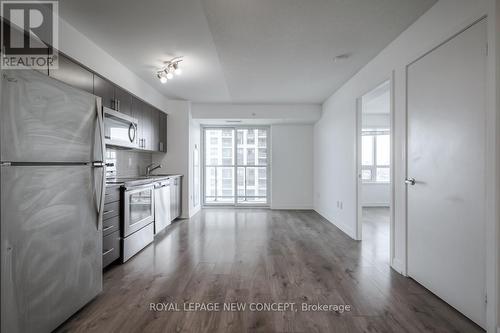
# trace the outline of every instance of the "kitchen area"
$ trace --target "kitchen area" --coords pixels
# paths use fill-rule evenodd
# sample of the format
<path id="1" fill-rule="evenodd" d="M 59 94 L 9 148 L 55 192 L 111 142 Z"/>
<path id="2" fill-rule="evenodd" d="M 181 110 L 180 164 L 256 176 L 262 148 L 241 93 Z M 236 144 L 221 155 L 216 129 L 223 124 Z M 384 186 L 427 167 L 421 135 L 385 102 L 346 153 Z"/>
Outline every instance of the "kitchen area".
<path id="1" fill-rule="evenodd" d="M 103 269 L 114 263 L 119 264 L 127 261 L 154 240 L 154 236 L 162 231 L 176 219 L 181 216 L 182 199 L 182 174 L 154 174 L 153 172 L 161 168 L 161 164 L 153 164 L 153 154 L 162 155 L 167 154 L 167 128 L 168 114 L 145 102 L 119 86 L 92 72 L 64 55 L 59 54 L 59 69 L 49 71 L 48 76 L 73 86 L 90 92 L 90 80 L 92 76 L 92 94 L 101 98 L 104 135 L 106 173 L 104 203 L 102 214 L 102 251 Z M 82 77 L 88 81 L 87 87 L 78 82 L 83 82 Z"/>
<path id="2" fill-rule="evenodd" d="M 106 178 L 106 185 L 103 216 L 103 227 L 102 231 L 103 241 L 103 269 L 113 263 L 124 263 L 148 245 L 153 242 L 154 236 L 161 232 L 181 215 L 181 175 L 150 175 L 126 178 Z"/>
<path id="3" fill-rule="evenodd" d="M 167 141 L 168 110 L 161 110 L 60 52 L 58 56 L 59 68 L 42 68 L 18 70 L 2 70 L 1 85 L 1 173 L 2 319 L 2 332 L 51 332 L 103 291 L 103 275 L 114 266 L 125 263 L 154 241 L 156 235 L 168 232 L 169 226 L 182 215 L 182 192 L 183 174 L 171 173 L 153 160 L 161 160 L 168 152 L 168 146 L 177 144 Z"/>

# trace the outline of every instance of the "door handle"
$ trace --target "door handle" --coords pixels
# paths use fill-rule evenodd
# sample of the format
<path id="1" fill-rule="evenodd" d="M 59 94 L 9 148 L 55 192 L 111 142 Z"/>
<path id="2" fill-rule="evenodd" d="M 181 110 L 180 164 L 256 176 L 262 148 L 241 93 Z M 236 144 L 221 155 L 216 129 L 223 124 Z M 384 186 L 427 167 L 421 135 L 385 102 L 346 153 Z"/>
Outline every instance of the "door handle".
<path id="1" fill-rule="evenodd" d="M 102 212 L 104 204 L 105 192 L 105 178 L 106 174 L 105 153 L 106 151 L 104 139 L 104 128 L 102 111 L 102 100 L 98 97 L 96 101 L 97 127 L 99 133 L 100 159 L 99 161 L 94 161 L 92 164 L 93 169 L 98 168 L 102 168 L 102 175 L 100 181 L 101 188 L 100 189 L 100 195 L 98 199 L 98 193 L 94 188 L 94 197 L 96 201 L 96 205 L 98 217 L 97 226 L 97 230 L 102 230 Z M 95 187 L 95 178 L 92 179 Z M 92 173 L 94 178 L 94 172 Z M 96 144 L 94 141 L 94 145 Z"/>
<path id="2" fill-rule="evenodd" d="M 416 184 L 416 180 L 413 178 L 406 178 L 405 180 L 405 184 L 409 185 L 413 185 L 412 186 Z"/>

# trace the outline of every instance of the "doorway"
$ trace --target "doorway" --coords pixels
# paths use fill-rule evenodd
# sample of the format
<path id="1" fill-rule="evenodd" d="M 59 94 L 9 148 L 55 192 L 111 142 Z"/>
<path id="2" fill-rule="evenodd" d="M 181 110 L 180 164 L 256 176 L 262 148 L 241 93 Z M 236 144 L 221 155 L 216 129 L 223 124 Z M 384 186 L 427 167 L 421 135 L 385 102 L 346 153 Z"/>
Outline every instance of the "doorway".
<path id="1" fill-rule="evenodd" d="M 267 207 L 269 203 L 269 182 L 270 178 L 269 147 L 269 127 L 254 127 L 241 126 L 237 127 L 203 127 L 203 202 L 205 206 L 229 206 L 252 207 Z"/>
<path id="2" fill-rule="evenodd" d="M 358 99 L 358 186 L 357 201 L 358 207 L 357 234 L 358 240 L 362 240 L 363 255 L 374 263 L 390 264 L 391 253 L 392 189 L 392 142 L 391 81 L 387 80 L 371 90 Z"/>

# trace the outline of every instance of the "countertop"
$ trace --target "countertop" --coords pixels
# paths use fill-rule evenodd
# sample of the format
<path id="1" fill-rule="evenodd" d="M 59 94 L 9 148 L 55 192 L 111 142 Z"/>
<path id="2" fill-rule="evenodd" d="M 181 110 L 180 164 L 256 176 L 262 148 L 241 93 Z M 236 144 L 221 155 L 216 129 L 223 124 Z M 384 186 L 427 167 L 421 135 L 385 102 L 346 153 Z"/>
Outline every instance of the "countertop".
<path id="1" fill-rule="evenodd" d="M 135 177 L 117 178 L 110 178 L 106 179 L 106 186 L 110 187 L 113 186 L 138 186 L 143 185 L 152 184 L 159 181 L 184 176 L 180 174 L 169 174 L 167 175 L 161 175 L 139 176 Z"/>

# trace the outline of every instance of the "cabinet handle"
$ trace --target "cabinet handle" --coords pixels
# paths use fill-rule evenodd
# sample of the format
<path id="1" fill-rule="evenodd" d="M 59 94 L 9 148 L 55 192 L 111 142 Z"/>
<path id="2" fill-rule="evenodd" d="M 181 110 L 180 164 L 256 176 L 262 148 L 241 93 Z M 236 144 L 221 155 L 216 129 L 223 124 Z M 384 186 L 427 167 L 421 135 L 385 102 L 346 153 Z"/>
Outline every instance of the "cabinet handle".
<path id="1" fill-rule="evenodd" d="M 113 212 L 114 212 L 114 210 L 108 210 L 110 211 L 105 211 L 104 210 L 103 215 L 109 214 Z"/>
<path id="2" fill-rule="evenodd" d="M 115 226 L 112 225 L 110 226 L 108 226 L 102 230 L 103 232 L 113 228 Z"/>
<path id="3" fill-rule="evenodd" d="M 104 256 L 113 251 L 114 251 L 114 248 L 111 248 L 111 249 L 104 251 L 102 255 Z"/>

